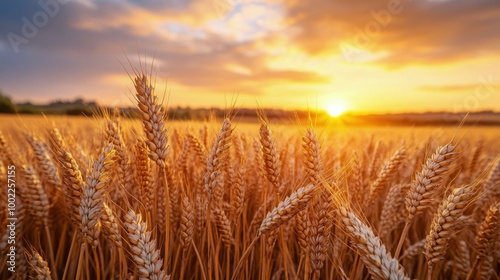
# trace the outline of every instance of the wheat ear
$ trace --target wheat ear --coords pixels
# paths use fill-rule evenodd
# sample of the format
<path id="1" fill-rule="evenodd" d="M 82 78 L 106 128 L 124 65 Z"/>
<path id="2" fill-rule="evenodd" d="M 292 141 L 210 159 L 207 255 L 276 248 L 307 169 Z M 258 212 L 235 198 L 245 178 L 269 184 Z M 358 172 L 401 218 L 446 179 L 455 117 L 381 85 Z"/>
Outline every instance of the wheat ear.
<path id="1" fill-rule="evenodd" d="M 432 271 L 435 264 L 443 259 L 449 245 L 449 242 L 452 237 L 456 227 L 458 218 L 463 215 L 464 211 L 471 201 L 474 193 L 474 185 L 468 185 L 454 189 L 448 197 L 444 199 L 439 207 L 437 212 L 434 216 L 430 231 L 426 238 L 425 253 L 428 265 L 428 279 L 431 279 L 432 275 Z"/>
<path id="2" fill-rule="evenodd" d="M 230 247 L 235 242 L 234 239 L 232 235 L 231 225 L 224 211 L 220 208 L 217 208 L 213 210 L 213 214 L 214 214 L 217 227 L 220 234 L 223 242 L 226 247 Z"/>
<path id="3" fill-rule="evenodd" d="M 315 186 L 311 184 L 304 187 L 300 188 L 287 197 L 282 201 L 272 210 L 267 214 L 265 218 L 262 222 L 258 230 L 258 236 L 268 233 L 272 231 L 295 216 L 298 212 L 305 208 L 312 197 L 314 192 Z"/>
<path id="4" fill-rule="evenodd" d="M 204 183 L 205 189 L 208 195 L 210 200 L 215 199 L 217 203 L 222 201 L 222 197 L 215 197 L 216 188 L 222 187 L 221 181 L 222 179 L 222 171 L 226 163 L 226 159 L 228 156 L 231 138 L 231 134 L 233 130 L 231 127 L 231 122 L 227 117 L 224 121 L 220 131 L 215 140 L 211 149 L 208 157 L 206 161 L 206 172 L 204 178 Z"/>
<path id="5" fill-rule="evenodd" d="M 136 155 L 136 162 L 137 162 L 139 185 L 142 201 L 148 213 L 152 213 L 154 204 L 154 198 L 155 194 L 153 185 L 154 183 L 154 179 L 152 175 L 153 174 L 151 166 L 150 159 L 147 155 L 146 145 L 142 140 L 138 140 L 135 147 Z"/>
<path id="6" fill-rule="evenodd" d="M 107 140 L 112 143 L 116 152 L 116 156 L 115 156 L 117 164 L 116 167 L 116 175 L 119 184 L 127 190 L 131 188 L 133 179 L 126 147 L 123 138 L 119 120 L 117 117 L 116 119 L 112 120 L 108 120 L 104 129 Z"/>
<path id="7" fill-rule="evenodd" d="M 409 279 L 404 273 L 404 271 L 397 260 L 392 257 L 378 237 L 374 235 L 373 231 L 369 227 L 359 220 L 354 213 L 343 207 L 339 208 L 340 219 L 346 232 L 352 240 L 351 244 L 356 248 L 369 272 L 373 279 Z"/>
<path id="8" fill-rule="evenodd" d="M 103 235 L 117 247 L 120 248 L 122 247 L 122 240 L 120 232 L 120 228 L 116 217 L 112 210 L 105 201 L 103 204 L 103 209 L 100 221 L 101 221 L 102 225 L 102 231 Z"/>
<path id="9" fill-rule="evenodd" d="M 58 176 L 56 168 L 52 159 L 49 154 L 45 145 L 38 139 L 28 134 L 27 137 L 28 141 L 34 152 L 37 165 L 40 169 L 42 177 L 45 181 L 53 187 L 60 187 L 61 181 Z"/>
<path id="10" fill-rule="evenodd" d="M 496 242 L 498 238 L 500 229 L 500 202 L 497 202 L 491 205 L 487 213 L 476 237 L 476 241 L 478 254 L 475 262 L 470 272 L 468 279 L 473 276 L 476 268 L 478 269 L 478 276 L 482 279 L 488 279 L 491 271 L 493 268 L 493 254 L 495 250 Z"/>
<path id="11" fill-rule="evenodd" d="M 327 254 L 330 243 L 329 237 L 333 223 L 333 219 L 332 212 L 333 212 L 331 196 L 327 190 L 322 189 L 321 195 L 315 198 L 312 204 L 315 209 L 308 214 L 311 222 L 310 226 L 308 242 L 309 261 L 313 270 L 313 275 L 314 279 L 319 279 L 321 270 L 327 257 Z M 302 144 L 306 161 L 306 169 L 310 181 L 316 186 L 322 186 L 324 181 L 323 176 L 323 162 L 321 154 L 321 144 L 313 128 L 309 127 L 302 139 Z"/>
<path id="12" fill-rule="evenodd" d="M 59 132 L 55 127 L 49 131 L 51 143 L 51 147 L 60 170 L 59 174 L 60 174 L 66 200 L 66 206 L 71 220 L 75 226 L 79 227 L 81 218 L 79 212 L 80 200 L 83 190 L 83 186 L 84 184 L 79 166 L 71 153 L 66 150 L 66 146 Z"/>
<path id="13" fill-rule="evenodd" d="M 187 136 L 190 143 L 190 147 L 194 152 L 198 161 L 204 163 L 207 157 L 207 153 L 205 149 L 205 147 L 197 137 L 190 133 L 188 133 Z"/>
<path id="14" fill-rule="evenodd" d="M 84 240 L 95 248 L 98 244 L 98 239 L 100 232 L 100 227 L 98 224 L 102 215 L 103 205 L 108 190 L 108 186 L 107 184 L 110 178 L 110 174 L 114 161 L 115 151 L 113 148 L 113 144 L 110 143 L 104 148 L 102 152 L 95 161 L 91 172 L 86 181 L 81 197 L 79 209 L 79 214 L 81 218 L 80 228 L 83 240 Z"/>
<path id="15" fill-rule="evenodd" d="M 30 201 L 28 208 L 33 216 L 37 218 L 34 222 L 38 225 L 42 225 L 42 221 L 47 227 L 49 224 L 49 214 L 50 204 L 48 198 L 35 170 L 30 166 L 23 166 L 22 169 L 23 177 L 28 187 L 21 192 L 25 194 L 25 200 Z"/>
<path id="16" fill-rule="evenodd" d="M 454 262 L 458 277 L 461 279 L 465 279 L 467 276 L 471 268 L 470 261 L 470 253 L 467 244 L 464 240 L 459 240 L 457 247 L 456 245 L 457 251 L 457 256 Z"/>
<path id="17" fill-rule="evenodd" d="M 387 185 L 390 181 L 394 175 L 404 159 L 406 150 L 403 148 L 397 150 L 393 156 L 389 159 L 383 168 L 380 172 L 376 180 L 373 184 L 370 191 L 369 205 L 371 206 L 376 203 L 380 195 L 385 189 Z"/>
<path id="18" fill-rule="evenodd" d="M 411 185 L 405 199 L 405 203 L 408 216 L 395 253 L 395 257 L 397 258 L 412 222 L 414 217 L 425 210 L 432 202 L 435 194 L 441 185 L 444 179 L 446 174 L 449 170 L 453 160 L 457 154 L 454 150 L 456 146 L 449 144 L 444 146 L 438 147 L 433 155 L 427 159 L 420 172 L 416 174 L 416 176 Z"/>
<path id="19" fill-rule="evenodd" d="M 137 267 L 140 280 L 147 280 L 151 279 L 158 280 L 165 280 L 170 279 L 162 269 L 163 261 L 160 257 L 160 251 L 156 247 L 156 240 L 151 238 L 151 231 L 148 231 L 146 223 L 142 221 L 142 218 L 140 214 L 136 214 L 133 210 L 130 210 L 125 216 L 125 221 L 124 225 L 127 231 L 128 239 L 130 243 L 132 258 Z"/>
<path id="20" fill-rule="evenodd" d="M 7 165 L 11 165 L 15 162 L 14 161 L 12 157 L 13 154 L 12 151 L 5 138 L 1 131 L 0 132 L 0 156 L 6 159 L 6 160 Z"/>
<path id="21" fill-rule="evenodd" d="M 47 263 L 39 253 L 34 250 L 33 249 L 32 254 L 27 253 L 30 266 L 30 270 L 31 278 L 39 280 L 50 280 L 52 279 L 50 270 Z"/>
<path id="22" fill-rule="evenodd" d="M 380 218 L 380 224 L 379 231 L 382 237 L 387 236 L 399 225 L 404 222 L 406 217 L 406 213 L 404 205 L 405 202 L 404 195 L 409 188 L 409 184 L 395 184 L 390 188 L 383 205 L 382 212 Z"/>
<path id="23" fill-rule="evenodd" d="M 182 210 L 180 226 L 180 241 L 183 252 L 186 253 L 193 238 L 194 232 L 194 210 L 193 206 L 186 195 L 182 199 Z"/>
<path id="24" fill-rule="evenodd" d="M 277 150 L 276 145 L 272 136 L 271 131 L 268 125 L 265 121 L 261 120 L 260 132 L 260 142 L 262 146 L 262 153 L 265 166 L 265 170 L 267 175 L 267 178 L 273 187 L 277 195 L 279 195 L 279 191 L 280 185 L 279 181 L 280 171 L 280 165 L 279 154 Z"/>
<path id="25" fill-rule="evenodd" d="M 135 77 L 134 82 L 136 91 L 137 105 L 140 111 L 140 115 L 146 137 L 146 143 L 149 150 L 148 156 L 160 167 L 164 167 L 166 163 L 169 151 L 167 132 L 165 126 L 166 115 L 162 106 L 158 102 L 158 98 L 154 93 L 154 88 L 146 76 L 145 74 Z"/>

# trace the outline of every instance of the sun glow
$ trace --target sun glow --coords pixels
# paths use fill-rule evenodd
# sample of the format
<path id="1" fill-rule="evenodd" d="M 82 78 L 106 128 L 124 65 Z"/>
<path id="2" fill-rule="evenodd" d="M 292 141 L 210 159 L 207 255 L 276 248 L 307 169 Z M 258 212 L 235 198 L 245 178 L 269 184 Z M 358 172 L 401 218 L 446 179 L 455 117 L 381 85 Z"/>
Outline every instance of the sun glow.
<path id="1" fill-rule="evenodd" d="M 328 114 L 332 117 L 338 117 L 342 115 L 349 109 L 347 104 L 345 102 L 341 101 L 335 101 L 337 102 L 333 102 L 326 107 L 326 110 Z"/>

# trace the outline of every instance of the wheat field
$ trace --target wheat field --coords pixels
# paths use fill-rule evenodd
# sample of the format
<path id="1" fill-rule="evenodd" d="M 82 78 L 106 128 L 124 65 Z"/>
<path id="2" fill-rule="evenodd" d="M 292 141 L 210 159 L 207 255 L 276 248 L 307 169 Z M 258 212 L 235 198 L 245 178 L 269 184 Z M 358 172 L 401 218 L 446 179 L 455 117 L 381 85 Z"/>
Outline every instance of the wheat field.
<path id="1" fill-rule="evenodd" d="M 139 74 L 134 81 L 136 101 L 141 120 L 125 120 L 113 112 L 103 113 L 103 118 L 31 117 L 1 117 L 0 133 L 0 161 L 1 205 L 11 205 L 7 187 L 15 183 L 15 237 L 8 227 L 10 211 L 6 206 L 1 209 L 1 279 L 244 279 L 498 279 L 500 263 L 500 162 L 500 131 L 494 128 L 468 127 L 437 128 L 383 127 L 350 128 L 315 124 L 313 114 L 309 123 L 287 125 L 271 122 L 262 113 L 259 123 L 239 123 L 229 109 L 226 118 L 195 122 L 170 121 L 147 77 Z M 10 250 L 15 244 L 15 272 L 9 271 Z"/>

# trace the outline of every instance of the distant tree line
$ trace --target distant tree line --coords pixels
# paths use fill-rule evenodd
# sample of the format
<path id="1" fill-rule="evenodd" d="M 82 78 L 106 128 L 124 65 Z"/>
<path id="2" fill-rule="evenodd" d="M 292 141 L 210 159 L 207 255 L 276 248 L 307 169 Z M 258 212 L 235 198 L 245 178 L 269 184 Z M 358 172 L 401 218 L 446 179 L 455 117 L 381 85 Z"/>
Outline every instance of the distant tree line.
<path id="1" fill-rule="evenodd" d="M 0 113 L 6 113 L 11 114 L 16 113 L 16 108 L 14 104 L 8 96 L 6 95 L 1 91 L 0 92 Z"/>
<path id="2" fill-rule="evenodd" d="M 255 121 L 259 119 L 259 114 L 263 114 L 270 121 L 278 121 L 282 123 L 293 123 L 308 124 L 311 119 L 316 125 L 321 124 L 334 125 L 340 123 L 346 125 L 420 125 L 458 125 L 465 117 L 465 113 L 457 112 L 440 112 L 388 114 L 362 115 L 346 115 L 332 123 L 329 116 L 323 111 L 293 111 L 277 109 L 271 109 L 231 108 L 227 109 L 215 108 L 194 108 L 177 106 L 166 109 L 169 120 L 209 120 L 215 118 L 220 119 L 229 116 L 244 121 Z M 81 98 L 70 101 L 56 100 L 47 104 L 40 105 L 27 102 L 15 104 L 7 95 L 0 91 L 0 114 L 28 114 L 101 116 L 103 110 L 111 112 L 116 108 L 102 107 L 93 101 L 86 101 Z M 471 112 L 466 120 L 464 125 L 500 125 L 500 113 L 489 111 Z M 136 106 L 119 108 L 120 114 L 126 118 L 138 118 L 140 114 Z"/>
<path id="3" fill-rule="evenodd" d="M 86 101 L 80 98 L 70 101 L 56 100 L 46 104 L 40 105 L 27 102 L 15 104 L 8 96 L 0 91 L 0 113 L 5 113 L 12 114 L 16 113 L 21 114 L 36 114 L 57 115 L 81 115 L 90 116 L 99 115 L 101 110 L 111 110 L 115 108 L 103 108 L 93 101 Z M 179 107 L 168 108 L 167 113 L 168 118 L 172 120 L 207 120 L 211 118 L 225 118 L 229 113 L 233 117 L 237 118 L 254 120 L 258 118 L 258 110 L 245 108 L 241 109 L 200 108 Z M 309 113 L 304 111 L 293 112 L 284 110 L 274 109 L 261 109 L 266 117 L 271 120 L 276 119 L 288 121 L 293 121 L 297 119 L 307 119 Z M 139 114 L 137 107 L 126 107 L 124 108 L 119 108 L 121 115 L 128 118 L 137 118 Z"/>

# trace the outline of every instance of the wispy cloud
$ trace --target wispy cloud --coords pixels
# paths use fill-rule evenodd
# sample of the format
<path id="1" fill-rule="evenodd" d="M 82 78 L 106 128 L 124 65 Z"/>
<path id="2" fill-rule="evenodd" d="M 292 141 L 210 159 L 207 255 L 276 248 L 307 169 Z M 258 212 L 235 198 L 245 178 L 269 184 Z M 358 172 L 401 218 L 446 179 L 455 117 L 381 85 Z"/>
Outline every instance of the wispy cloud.
<path id="1" fill-rule="evenodd" d="M 456 94 L 457 92 L 461 92 L 465 91 L 468 92 L 472 92 L 478 88 L 478 87 L 483 86 L 486 88 L 490 89 L 492 91 L 499 90 L 500 92 L 500 83 L 492 84 L 484 83 L 486 84 L 481 84 L 475 83 L 477 84 L 464 84 L 442 85 L 428 85 L 419 87 L 419 90 L 427 92 L 445 93 L 452 94 Z"/>

